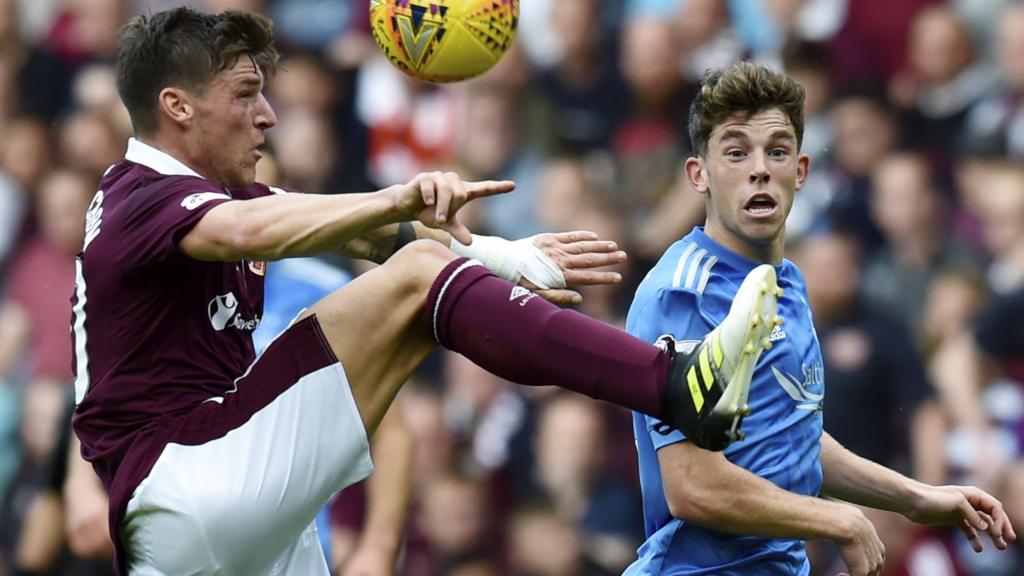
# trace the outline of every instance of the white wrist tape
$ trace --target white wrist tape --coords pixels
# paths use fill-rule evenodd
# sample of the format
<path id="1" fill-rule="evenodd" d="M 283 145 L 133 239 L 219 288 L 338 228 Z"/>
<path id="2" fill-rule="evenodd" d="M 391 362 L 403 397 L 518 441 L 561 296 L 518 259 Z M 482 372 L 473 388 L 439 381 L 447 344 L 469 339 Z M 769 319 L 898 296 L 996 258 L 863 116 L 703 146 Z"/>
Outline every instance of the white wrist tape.
<path id="1" fill-rule="evenodd" d="M 473 235 L 472 245 L 463 245 L 452 237 L 450 247 L 457 255 L 476 259 L 498 276 L 512 283 L 518 283 L 523 277 L 541 289 L 566 288 L 565 280 L 561 269 L 550 257 L 534 245 L 534 237 L 511 241 L 498 237 Z"/>

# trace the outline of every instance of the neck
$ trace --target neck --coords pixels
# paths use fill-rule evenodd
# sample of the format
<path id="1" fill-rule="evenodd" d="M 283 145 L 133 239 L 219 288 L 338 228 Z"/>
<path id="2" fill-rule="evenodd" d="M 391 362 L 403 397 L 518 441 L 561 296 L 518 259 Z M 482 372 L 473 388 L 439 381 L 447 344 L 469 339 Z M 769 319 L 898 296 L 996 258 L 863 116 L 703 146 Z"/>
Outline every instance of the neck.
<path id="1" fill-rule="evenodd" d="M 728 230 L 715 220 L 708 219 L 705 223 L 705 234 L 722 246 L 750 260 L 776 265 L 782 263 L 784 251 L 784 229 L 773 239 L 763 242 L 754 242 L 740 238 Z"/>
<path id="2" fill-rule="evenodd" d="M 169 155 L 197 173 L 205 179 L 216 184 L 220 185 L 210 169 L 203 161 L 203 155 L 198 153 L 184 139 L 171 138 L 157 134 L 151 135 L 144 135 L 138 134 L 136 139 Z"/>

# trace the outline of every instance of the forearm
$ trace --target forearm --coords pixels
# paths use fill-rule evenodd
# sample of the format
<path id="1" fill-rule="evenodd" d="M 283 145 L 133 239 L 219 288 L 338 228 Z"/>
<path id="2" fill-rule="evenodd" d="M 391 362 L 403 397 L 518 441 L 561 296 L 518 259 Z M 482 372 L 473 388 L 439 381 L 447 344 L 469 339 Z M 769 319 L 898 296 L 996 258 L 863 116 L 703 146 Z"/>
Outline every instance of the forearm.
<path id="1" fill-rule="evenodd" d="M 342 255 L 352 258 L 362 259 L 381 264 L 396 252 L 404 243 L 399 240 L 399 229 L 400 223 L 391 223 L 367 231 L 362 235 L 351 240 L 341 247 L 340 251 Z M 430 228 L 418 222 L 409 222 L 404 225 L 409 226 L 411 234 L 405 240 L 429 239 L 437 242 L 449 248 L 451 242 L 451 235 L 444 230 Z"/>
<path id="2" fill-rule="evenodd" d="M 371 546 L 395 556 L 400 544 L 411 491 L 413 448 L 412 436 L 406 425 L 399 405 L 393 405 L 383 420 L 372 441 L 372 447 L 375 457 L 376 471 L 368 480 L 367 493 L 368 498 L 366 522 L 361 535 L 359 546 Z"/>
<path id="3" fill-rule="evenodd" d="M 377 192 L 354 194 L 332 195 L 291 194 L 260 198 L 245 203 L 241 221 L 249 223 L 246 227 L 252 240 L 252 256 L 270 259 L 313 255 L 337 249 L 368 231 L 403 219 L 388 188 Z"/>
<path id="4" fill-rule="evenodd" d="M 396 203 L 396 193 L 391 187 L 377 192 L 336 195 L 282 194 L 241 201 L 227 202 L 210 210 L 181 241 L 181 247 L 190 256 L 204 260 L 270 260 L 311 255 L 338 250 L 354 239 L 372 230 L 407 218 Z"/>
<path id="5" fill-rule="evenodd" d="M 848 519 L 859 512 L 845 504 L 792 493 L 781 488 L 769 481 L 731 463 L 720 454 L 708 452 L 695 447 L 688 447 L 687 451 L 695 458 L 682 456 L 674 465 L 661 458 L 666 494 L 672 514 L 676 517 L 709 528 L 731 533 L 776 538 L 814 540 L 823 539 L 837 541 L 847 537 L 850 531 Z"/>
<path id="6" fill-rule="evenodd" d="M 916 496 L 919 483 L 899 473 L 854 454 L 841 445 L 828 434 L 824 432 L 821 443 L 821 460 L 823 475 L 823 494 L 845 501 L 868 507 L 892 511 L 906 515 L 910 510 Z"/>

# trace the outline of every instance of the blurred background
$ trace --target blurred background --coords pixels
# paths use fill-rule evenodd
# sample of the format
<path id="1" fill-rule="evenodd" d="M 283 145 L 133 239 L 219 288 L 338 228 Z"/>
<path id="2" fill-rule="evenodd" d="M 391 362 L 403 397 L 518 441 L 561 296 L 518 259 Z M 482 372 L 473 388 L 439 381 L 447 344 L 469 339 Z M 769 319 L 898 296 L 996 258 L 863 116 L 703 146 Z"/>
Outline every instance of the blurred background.
<path id="1" fill-rule="evenodd" d="M 324 195 L 366 190 L 405 181 L 421 170 L 454 169 L 468 179 L 511 178 L 518 182 L 516 193 L 476 204 L 461 214 L 474 232 L 516 238 L 547 230 L 590 229 L 617 241 L 632 255 L 621 287 L 586 289 L 582 311 L 620 325 L 636 285 L 664 249 L 704 219 L 702 201 L 680 177 L 689 148 L 686 111 L 703 70 L 745 58 L 785 70 L 807 89 L 804 151 L 813 158 L 810 177 L 789 218 L 787 252 L 805 271 L 826 369 L 825 428 L 855 452 L 930 483 L 974 482 L 1002 498 L 1019 530 L 1024 528 L 1024 56 L 1024 5 L 1005 0 L 522 0 L 519 34 L 511 52 L 487 75 L 455 86 L 428 85 L 402 76 L 378 53 L 367 28 L 368 0 L 192 0 L 191 5 L 211 11 L 242 7 L 274 18 L 284 67 L 266 87 L 280 124 L 269 132 L 271 150 L 260 166 L 260 181 Z M 134 14 L 185 4 L 174 0 L 0 0 L 0 574 L 108 574 L 104 495 L 96 482 L 70 482 L 68 416 L 71 404 L 69 306 L 84 214 L 104 170 L 122 157 L 131 128 L 113 84 L 117 28 Z M 401 575 L 616 575 L 632 560 L 644 534 L 629 413 L 576 396 L 509 385 L 459 357 L 439 352 L 407 386 L 397 401 L 414 443 L 412 500 L 401 559 Z M 974 555 L 959 533 L 917 527 L 892 514 L 870 513 L 888 550 L 885 575 L 1024 575 L 1023 549 Z M 340 496 L 322 534 L 335 570 L 351 555 L 362 520 L 361 486 Z M 324 260 L 299 273 L 300 279 L 325 278 L 330 287 L 367 269 L 350 261 Z M 835 574 L 840 564 L 830 543 L 811 545 L 815 574 Z"/>

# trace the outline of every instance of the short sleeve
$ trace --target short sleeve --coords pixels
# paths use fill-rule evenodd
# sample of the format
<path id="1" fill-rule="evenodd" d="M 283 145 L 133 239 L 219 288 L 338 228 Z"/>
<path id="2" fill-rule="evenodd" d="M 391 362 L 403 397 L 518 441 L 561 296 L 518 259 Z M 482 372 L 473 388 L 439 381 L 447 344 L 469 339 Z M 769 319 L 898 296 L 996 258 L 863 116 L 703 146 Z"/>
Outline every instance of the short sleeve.
<path id="1" fill-rule="evenodd" d="M 638 338 L 653 343 L 661 336 L 667 334 L 675 338 L 678 344 L 687 347 L 695 347 L 713 327 L 701 312 L 701 297 L 691 291 L 662 289 L 634 308 L 627 319 L 627 331 Z M 655 418 L 644 415 L 644 421 L 646 430 L 656 450 L 668 445 L 684 441 L 686 437 L 682 432 Z"/>
<path id="2" fill-rule="evenodd" d="M 233 199 L 228 192 L 201 178 L 189 177 L 163 179 L 135 191 L 120 207 L 121 232 L 118 259 L 120 264 L 129 268 L 135 268 L 163 261 L 180 253 L 178 243 L 206 213 L 216 206 Z"/>

